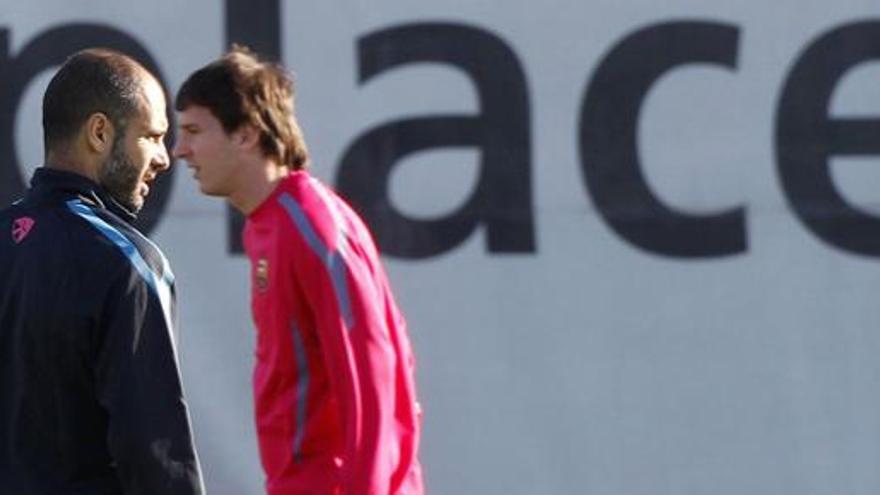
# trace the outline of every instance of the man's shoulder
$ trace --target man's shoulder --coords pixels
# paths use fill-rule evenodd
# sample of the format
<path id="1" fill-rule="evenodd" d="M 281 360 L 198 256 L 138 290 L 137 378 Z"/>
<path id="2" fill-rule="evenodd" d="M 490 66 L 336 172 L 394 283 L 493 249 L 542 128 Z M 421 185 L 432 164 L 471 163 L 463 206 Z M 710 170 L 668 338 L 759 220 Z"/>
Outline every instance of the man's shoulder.
<path id="1" fill-rule="evenodd" d="M 290 174 L 281 181 L 279 189 L 282 194 L 288 194 L 298 199 L 302 199 L 316 195 L 326 195 L 335 196 L 336 193 L 324 182 L 319 178 L 306 171 L 297 171 Z"/>
<path id="2" fill-rule="evenodd" d="M 49 249 L 68 249 L 70 242 L 84 237 L 85 232 L 84 224 L 76 220 L 75 216 L 64 202 L 30 201 L 26 198 L 16 202 L 0 211 L 0 229 L 8 242 L 30 248 L 36 244 Z"/>
<path id="3" fill-rule="evenodd" d="M 318 179 L 306 174 L 301 173 L 287 179 L 284 185 L 276 196 L 274 206 L 280 213 L 272 218 L 268 226 L 263 227 L 265 231 L 274 231 L 272 223 L 277 222 L 284 226 L 281 237 L 285 238 L 289 235 L 297 236 L 322 256 L 344 248 L 340 243 L 345 239 L 350 243 L 372 243 L 368 227 L 359 214 L 348 203 L 345 199 Z"/>
<path id="4" fill-rule="evenodd" d="M 80 202 L 71 205 L 71 209 L 75 215 L 79 216 L 92 229 L 92 237 L 95 243 L 100 244 L 113 252 L 134 268 L 141 272 L 146 266 L 157 272 L 170 271 L 163 253 L 157 245 L 135 227 L 119 217 L 109 210 Z"/>
<path id="5" fill-rule="evenodd" d="M 277 206 L 289 211 L 292 201 L 308 215 L 330 215 L 332 219 L 338 221 L 352 213 L 351 209 L 346 200 L 331 187 L 318 178 L 303 172 L 296 172 L 283 181 L 276 199 Z"/>
<path id="6" fill-rule="evenodd" d="M 280 211 L 284 217 L 289 217 L 296 224 L 300 224 L 306 221 L 311 224 L 331 224 L 339 220 L 339 215 L 336 210 L 337 196 L 334 191 L 318 179 L 304 173 L 298 173 L 287 178 L 283 183 L 277 195 L 273 207 Z"/>
<path id="7" fill-rule="evenodd" d="M 100 279 L 117 277 L 125 271 L 125 258 L 116 245 L 98 231 L 66 202 L 26 201 L 0 211 L 0 255 L 5 263 L 30 267 L 28 272 L 35 276 L 45 276 L 49 280 L 71 276 L 92 285 Z"/>
<path id="8" fill-rule="evenodd" d="M 59 230 L 58 236 L 66 238 L 69 248 L 76 256 L 81 264 L 92 266 L 100 265 L 107 268 L 106 273 L 116 273 L 133 270 L 141 272 L 146 266 L 160 272 L 163 264 L 163 255 L 156 246 L 132 226 L 112 212 L 101 206 L 79 198 L 75 198 L 65 202 L 58 212 L 57 219 Z"/>

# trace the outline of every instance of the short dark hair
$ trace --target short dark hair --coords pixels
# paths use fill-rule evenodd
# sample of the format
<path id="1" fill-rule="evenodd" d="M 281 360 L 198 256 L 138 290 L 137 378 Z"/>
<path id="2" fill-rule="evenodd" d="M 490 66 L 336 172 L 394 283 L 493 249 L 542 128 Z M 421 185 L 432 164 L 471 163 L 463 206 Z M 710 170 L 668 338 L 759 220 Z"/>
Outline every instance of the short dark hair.
<path id="1" fill-rule="evenodd" d="M 217 60 L 194 72 L 182 85 L 175 99 L 175 109 L 180 112 L 192 105 L 205 107 L 218 119 L 227 135 L 245 124 L 253 125 L 260 133 L 259 143 L 262 152 L 294 170 L 305 169 L 308 164 L 308 153 L 302 132 L 295 118 L 294 105 L 294 86 L 292 77 L 281 65 L 261 60 L 248 48 L 234 44 L 230 51 Z"/>
<path id="2" fill-rule="evenodd" d="M 46 153 L 68 143 L 92 114 L 100 112 L 105 114 L 120 134 L 124 133 L 130 116 L 137 110 L 142 93 L 142 82 L 144 77 L 150 74 L 142 65 L 127 55 L 105 48 L 93 48 L 78 52 L 68 58 L 51 80 L 43 97 L 43 120 L 44 146 Z"/>

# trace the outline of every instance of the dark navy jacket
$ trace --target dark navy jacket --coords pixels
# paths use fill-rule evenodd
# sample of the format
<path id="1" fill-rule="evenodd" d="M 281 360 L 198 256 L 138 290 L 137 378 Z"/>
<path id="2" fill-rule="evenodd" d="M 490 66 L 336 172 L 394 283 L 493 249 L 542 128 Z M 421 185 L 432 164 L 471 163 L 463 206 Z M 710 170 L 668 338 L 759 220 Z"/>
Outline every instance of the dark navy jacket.
<path id="1" fill-rule="evenodd" d="M 92 181 L 70 172 L 39 168 L 25 197 L 0 213 L 0 494 L 32 495 L 141 495 L 199 494 L 203 492 L 200 470 L 192 438 L 189 415 L 182 391 L 173 332 L 176 319 L 173 275 L 161 251 L 128 223 L 134 218 Z"/>

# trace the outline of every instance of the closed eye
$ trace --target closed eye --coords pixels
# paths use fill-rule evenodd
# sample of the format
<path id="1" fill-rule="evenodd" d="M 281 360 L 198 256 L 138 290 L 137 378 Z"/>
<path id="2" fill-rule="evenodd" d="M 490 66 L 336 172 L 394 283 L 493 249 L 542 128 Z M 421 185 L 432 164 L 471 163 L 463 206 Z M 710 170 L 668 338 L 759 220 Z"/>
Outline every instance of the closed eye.
<path id="1" fill-rule="evenodd" d="M 198 134 L 199 130 L 197 126 L 193 125 L 184 125 L 180 127 L 180 128 L 182 132 L 187 134 L 192 135 Z"/>

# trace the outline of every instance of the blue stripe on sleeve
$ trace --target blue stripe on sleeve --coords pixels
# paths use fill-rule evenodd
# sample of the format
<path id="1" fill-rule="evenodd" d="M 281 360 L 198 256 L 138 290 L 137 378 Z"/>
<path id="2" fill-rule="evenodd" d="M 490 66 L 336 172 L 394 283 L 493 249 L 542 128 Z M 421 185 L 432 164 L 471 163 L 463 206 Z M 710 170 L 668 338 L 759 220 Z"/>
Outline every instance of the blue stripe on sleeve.
<path id="1" fill-rule="evenodd" d="M 287 212 L 294 225 L 305 239 L 311 249 L 323 263 L 329 274 L 342 317 L 346 327 L 350 331 L 353 325 L 353 317 L 349 295 L 346 274 L 346 266 L 344 258 L 339 251 L 330 249 L 318 236 L 298 202 L 288 193 L 282 193 L 278 199 Z"/>
<path id="2" fill-rule="evenodd" d="M 161 277 L 156 274 L 148 265 L 132 242 L 117 229 L 96 215 L 94 211 L 80 200 L 74 199 L 66 203 L 69 209 L 75 214 L 86 220 L 117 247 L 126 257 L 158 298 L 165 317 L 167 329 L 177 359 L 177 353 L 175 340 L 171 333 L 172 327 L 171 301 L 172 303 L 171 286 L 173 279 L 170 270 L 164 269 Z"/>
<path id="3" fill-rule="evenodd" d="M 297 367 L 296 400 L 297 404 L 295 416 L 295 433 L 293 443 L 293 452 L 295 463 L 301 463 L 302 447 L 306 425 L 307 404 L 310 378 L 306 351 L 300 330 L 294 322 L 292 325 L 292 334 Z"/>

